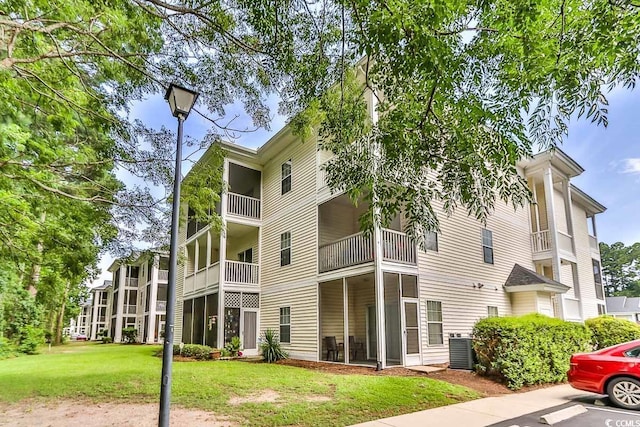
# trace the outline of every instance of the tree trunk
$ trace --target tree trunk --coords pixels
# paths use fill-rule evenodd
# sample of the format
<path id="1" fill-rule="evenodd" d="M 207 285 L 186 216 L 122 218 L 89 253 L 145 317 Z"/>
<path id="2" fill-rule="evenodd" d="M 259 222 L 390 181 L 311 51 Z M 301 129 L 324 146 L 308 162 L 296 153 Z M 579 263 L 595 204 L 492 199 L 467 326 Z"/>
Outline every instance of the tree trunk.
<path id="1" fill-rule="evenodd" d="M 54 344 L 58 345 L 62 343 L 62 332 L 64 320 L 64 316 L 66 304 L 67 299 L 70 286 L 70 283 L 67 281 L 64 292 L 62 302 L 59 309 L 57 313 L 56 326 L 55 324 Z"/>
<path id="2" fill-rule="evenodd" d="M 41 266 L 39 262 L 33 264 L 31 271 L 29 283 L 27 285 L 27 289 L 30 294 L 35 297 L 37 293 L 37 286 L 40 280 Z M 37 256 L 40 257 L 43 251 L 43 242 L 41 238 L 37 244 Z M 42 212 L 40 216 L 40 223 L 44 224 L 46 217 L 46 212 Z"/>

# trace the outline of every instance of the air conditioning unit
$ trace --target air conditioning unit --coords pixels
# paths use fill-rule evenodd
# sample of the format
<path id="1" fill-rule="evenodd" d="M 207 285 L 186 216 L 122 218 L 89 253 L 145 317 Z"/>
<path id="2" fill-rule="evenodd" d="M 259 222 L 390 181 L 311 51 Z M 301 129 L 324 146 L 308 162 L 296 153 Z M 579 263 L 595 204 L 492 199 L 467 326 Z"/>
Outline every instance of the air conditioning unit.
<path id="1" fill-rule="evenodd" d="M 457 369 L 472 370 L 475 362 L 475 355 L 472 346 L 472 338 L 466 337 L 449 337 L 449 354 L 450 362 L 449 369 Z"/>

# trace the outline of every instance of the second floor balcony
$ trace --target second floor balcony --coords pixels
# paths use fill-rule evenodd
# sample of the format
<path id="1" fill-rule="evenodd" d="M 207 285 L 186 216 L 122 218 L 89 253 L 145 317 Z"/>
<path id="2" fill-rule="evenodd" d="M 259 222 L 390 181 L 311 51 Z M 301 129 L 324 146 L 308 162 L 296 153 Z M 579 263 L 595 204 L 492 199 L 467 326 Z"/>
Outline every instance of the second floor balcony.
<path id="1" fill-rule="evenodd" d="M 229 214 L 247 218 L 259 220 L 261 217 L 261 199 L 229 192 L 227 196 L 227 213 Z"/>
<path id="2" fill-rule="evenodd" d="M 372 235 L 366 236 L 362 233 L 356 233 L 319 247 L 319 272 L 321 273 L 357 265 L 374 261 L 374 244 Z M 406 234 L 394 230 L 382 229 L 382 244 L 383 260 L 389 262 L 394 262 L 412 265 L 416 265 L 416 246 Z"/>
<path id="3" fill-rule="evenodd" d="M 224 282 L 229 284 L 255 286 L 259 286 L 259 264 L 227 260 L 224 263 Z M 186 276 L 184 284 L 184 294 L 194 293 L 219 284 L 220 280 L 220 263 L 217 262 L 207 267 Z"/>

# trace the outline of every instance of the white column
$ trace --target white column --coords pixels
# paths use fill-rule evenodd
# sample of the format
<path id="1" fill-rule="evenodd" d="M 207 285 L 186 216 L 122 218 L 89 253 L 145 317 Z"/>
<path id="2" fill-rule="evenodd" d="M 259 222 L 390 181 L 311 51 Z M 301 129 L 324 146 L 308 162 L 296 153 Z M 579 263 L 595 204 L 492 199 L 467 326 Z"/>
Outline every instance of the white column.
<path id="1" fill-rule="evenodd" d="M 122 336 L 124 309 L 125 281 L 126 281 L 128 266 L 126 265 L 121 265 L 118 270 L 117 274 L 119 274 L 119 281 L 118 294 L 116 314 L 116 322 L 113 340 L 116 342 L 121 342 Z"/>
<path id="2" fill-rule="evenodd" d="M 549 166 L 544 173 L 544 188 L 547 207 L 547 214 L 551 244 L 552 260 L 552 265 L 553 279 L 559 282 L 560 280 L 560 268 L 561 264 L 558 249 L 558 233 L 555 214 L 555 208 L 553 182 L 553 175 L 552 170 Z M 564 319 L 564 296 L 561 294 L 557 294 L 558 308 L 561 313 L 558 313 L 560 318 Z"/>
<path id="3" fill-rule="evenodd" d="M 537 195 L 536 182 L 535 178 L 531 178 L 532 185 L 532 189 L 534 205 L 535 223 L 535 229 L 536 233 L 541 231 L 540 226 L 540 217 L 538 199 Z"/>
<path id="4" fill-rule="evenodd" d="M 147 342 L 151 343 L 155 342 L 154 336 L 156 321 L 156 309 L 158 285 L 159 256 L 159 255 L 155 254 L 149 277 L 150 277 L 149 302 L 147 336 Z"/>
<path id="5" fill-rule="evenodd" d="M 569 179 L 563 181 L 563 192 L 565 208 L 565 218 L 566 216 L 568 234 L 571 236 L 572 248 L 572 253 L 576 254 L 575 237 L 573 219 L 573 213 L 571 191 L 569 184 Z"/>
<path id="6" fill-rule="evenodd" d="M 95 291 L 94 289 L 93 293 L 92 310 L 91 331 L 90 340 L 95 340 L 97 332 L 98 316 L 100 310 L 99 305 L 101 295 L 101 291 Z"/>
<path id="7" fill-rule="evenodd" d="M 229 181 L 229 164 L 228 159 L 225 158 L 223 166 L 223 189 L 220 202 L 221 210 L 221 217 L 222 229 L 220 233 L 219 258 L 219 275 L 218 298 L 218 347 L 224 347 L 224 285 L 226 265 L 226 240 L 227 222 L 226 218 L 227 214 L 228 192 L 227 186 Z"/>

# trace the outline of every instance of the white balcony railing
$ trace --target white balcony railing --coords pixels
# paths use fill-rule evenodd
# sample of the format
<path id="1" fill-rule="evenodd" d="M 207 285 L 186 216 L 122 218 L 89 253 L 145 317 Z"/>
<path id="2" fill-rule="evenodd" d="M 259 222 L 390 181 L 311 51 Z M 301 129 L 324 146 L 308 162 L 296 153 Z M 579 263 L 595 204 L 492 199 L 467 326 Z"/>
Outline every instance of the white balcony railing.
<path id="1" fill-rule="evenodd" d="M 165 312 L 166 310 L 166 301 L 163 301 L 159 300 L 157 301 L 156 302 L 156 312 Z"/>
<path id="2" fill-rule="evenodd" d="M 129 278 L 128 281 L 128 285 L 126 286 L 133 287 L 138 287 L 138 279 L 136 278 Z"/>
<path id="3" fill-rule="evenodd" d="M 565 298 L 564 303 L 565 319 L 570 320 L 581 320 L 580 311 L 579 299 Z"/>
<path id="4" fill-rule="evenodd" d="M 383 247 L 383 260 L 410 264 L 416 264 L 416 246 L 405 233 L 387 229 L 382 229 Z"/>
<path id="5" fill-rule="evenodd" d="M 599 252 L 599 247 L 598 242 L 596 237 L 589 235 L 589 243 L 591 251 L 597 253 Z"/>
<path id="6" fill-rule="evenodd" d="M 537 232 L 531 233 L 532 248 L 534 253 L 548 251 L 551 249 L 551 242 L 549 229 Z"/>
<path id="7" fill-rule="evenodd" d="M 373 261 L 374 255 L 373 239 L 370 237 L 364 237 L 362 233 L 357 233 L 319 247 L 319 272 L 325 272 Z M 416 250 L 415 245 L 408 237 L 405 233 L 398 232 L 392 230 L 382 229 L 383 247 L 383 260 L 388 261 L 399 262 L 409 264 L 416 264 Z"/>
<path id="8" fill-rule="evenodd" d="M 255 219 L 260 219 L 261 202 L 260 199 L 255 198 L 234 193 L 228 193 L 227 209 L 227 213 Z"/>
<path id="9" fill-rule="evenodd" d="M 168 281 L 168 270 L 158 270 L 158 281 L 164 281 L 164 282 Z"/>
<path id="10" fill-rule="evenodd" d="M 319 166 L 319 168 L 317 178 L 317 188 L 318 190 L 323 189 L 327 187 L 327 173 L 324 167 L 326 163 L 325 163 Z"/>
<path id="11" fill-rule="evenodd" d="M 124 305 L 123 310 L 124 310 L 124 314 L 136 314 L 137 305 Z"/>
<path id="12" fill-rule="evenodd" d="M 183 292 L 187 294 L 205 289 L 208 286 L 217 284 L 219 281 L 219 263 L 215 263 L 197 272 L 188 274 L 185 278 Z"/>
<path id="13" fill-rule="evenodd" d="M 373 261 L 374 255 L 373 244 L 371 236 L 365 238 L 362 233 L 357 233 L 319 247 L 319 271 L 324 272 L 338 269 Z"/>
<path id="14" fill-rule="evenodd" d="M 234 261 L 229 261 L 225 261 L 225 283 L 240 284 L 255 285 L 259 284 L 259 264 Z"/>
<path id="15" fill-rule="evenodd" d="M 559 231 L 557 234 L 558 236 L 558 249 L 568 253 L 573 253 L 573 237 L 565 233 Z"/>

